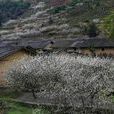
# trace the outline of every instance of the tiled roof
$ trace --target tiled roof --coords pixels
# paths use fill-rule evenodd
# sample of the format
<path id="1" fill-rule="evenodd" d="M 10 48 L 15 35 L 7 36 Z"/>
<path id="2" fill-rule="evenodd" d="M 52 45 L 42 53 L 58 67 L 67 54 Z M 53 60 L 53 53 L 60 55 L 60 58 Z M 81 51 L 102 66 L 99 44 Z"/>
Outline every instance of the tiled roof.
<path id="1" fill-rule="evenodd" d="M 41 40 L 39 41 L 34 41 L 28 42 L 28 45 L 26 45 L 35 49 L 39 49 L 44 48 L 51 43 L 50 42 L 49 40 Z"/>
<path id="2" fill-rule="evenodd" d="M 87 38 L 89 39 L 84 39 L 76 40 L 71 46 L 71 47 L 80 48 L 86 48 L 90 47 L 99 48 L 112 48 L 110 47 L 114 48 L 114 40 L 112 40 L 101 38 L 103 39 L 97 38 Z"/>
<path id="3" fill-rule="evenodd" d="M 92 47 L 97 48 L 114 48 L 114 40 L 95 38 L 85 38 L 87 39 L 81 38 L 78 38 L 74 39 L 66 39 L 50 40 L 45 39 L 39 40 L 35 40 L 31 39 L 21 40 L 15 41 L 17 40 L 12 41 L 14 40 L 9 41 L 5 40 L 6 41 L 0 41 L 0 59 L 1 59 L 18 51 L 22 49 L 25 49 L 26 47 L 30 47 L 34 49 L 42 49 L 46 48 L 49 44 L 51 44 L 51 48 L 63 49 L 70 48 L 88 48 Z"/>
<path id="4" fill-rule="evenodd" d="M 20 48 L 16 48 L 16 49 L 12 47 L 7 46 L 9 47 L 0 48 L 0 60 L 5 57 L 14 53 L 20 50 Z"/>

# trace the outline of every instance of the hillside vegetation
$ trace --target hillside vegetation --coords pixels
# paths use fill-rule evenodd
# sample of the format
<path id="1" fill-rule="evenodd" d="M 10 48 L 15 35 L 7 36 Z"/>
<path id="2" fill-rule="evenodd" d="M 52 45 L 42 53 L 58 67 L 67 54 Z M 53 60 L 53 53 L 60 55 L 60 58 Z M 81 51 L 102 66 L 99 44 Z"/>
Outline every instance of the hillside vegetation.
<path id="1" fill-rule="evenodd" d="M 29 38 L 33 38 L 37 39 L 46 38 L 57 39 L 66 38 L 87 37 L 88 33 L 87 29 L 89 28 L 90 23 L 94 22 L 96 24 L 94 28 L 97 29 L 96 27 L 99 27 L 104 20 L 105 17 L 109 15 L 110 15 L 110 10 L 111 12 L 114 8 L 113 5 L 114 1 L 112 0 L 73 0 L 65 4 L 61 5 L 63 6 L 49 7 L 49 1 L 47 0 L 46 1 L 42 0 L 36 0 L 35 4 L 29 5 L 25 8 L 24 13 L 20 15 L 18 19 L 14 18 L 13 18 L 5 23 L 3 25 L 0 32 L 1 38 L 2 39 L 10 39 Z M 100 27 L 100 37 L 105 33 L 101 32 L 106 30 L 102 29 L 101 28 L 103 27 Z M 32 0 L 27 3 L 27 4 L 32 3 Z M 26 2 L 20 1 L 18 1 L 18 3 L 20 2 L 24 3 Z M 16 16 L 19 12 L 17 10 Z M 25 9 L 29 7 L 29 9 Z"/>
<path id="2" fill-rule="evenodd" d="M 14 0 L 1 0 L 0 3 L 0 24 L 9 20 L 10 19 L 17 19 L 17 17 L 19 17 L 21 15 L 29 8 L 30 4 L 30 3 L 22 1 L 23 0 L 16 0 L 18 1 Z"/>
<path id="3" fill-rule="evenodd" d="M 114 11 L 111 11 L 110 14 L 103 19 L 103 24 L 102 22 L 100 26 L 104 33 L 104 34 L 108 36 L 109 38 L 114 39 Z"/>

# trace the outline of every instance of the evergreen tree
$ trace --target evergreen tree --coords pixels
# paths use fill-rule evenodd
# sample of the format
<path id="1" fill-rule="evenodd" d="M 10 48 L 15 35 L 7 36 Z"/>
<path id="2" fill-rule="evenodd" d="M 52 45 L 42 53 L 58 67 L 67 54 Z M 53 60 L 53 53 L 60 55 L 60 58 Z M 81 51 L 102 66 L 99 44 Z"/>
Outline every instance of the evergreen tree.
<path id="1" fill-rule="evenodd" d="M 98 34 L 98 29 L 96 25 L 94 24 L 96 23 L 91 22 L 90 24 L 89 22 L 87 33 L 89 37 L 96 37 Z"/>
<path id="2" fill-rule="evenodd" d="M 9 0 L 3 0 L 1 1 L 0 2 L 0 22 L 2 23 L 8 21 L 10 19 L 15 19 L 19 16 L 23 14 L 26 10 L 27 9 L 29 8 L 30 4 L 31 3 L 25 2 L 22 0 L 17 1 Z"/>

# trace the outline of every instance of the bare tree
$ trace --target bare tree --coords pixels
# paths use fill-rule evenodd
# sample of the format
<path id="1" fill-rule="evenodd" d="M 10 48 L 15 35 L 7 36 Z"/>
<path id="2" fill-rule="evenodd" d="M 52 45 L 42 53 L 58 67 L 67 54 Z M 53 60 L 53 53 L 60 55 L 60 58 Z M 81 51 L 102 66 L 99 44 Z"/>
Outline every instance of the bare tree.
<path id="1" fill-rule="evenodd" d="M 96 58 L 86 57 L 82 57 L 74 55 L 70 55 L 65 53 L 62 53 L 58 54 L 53 54 L 37 56 L 33 58 L 31 57 L 30 59 L 24 60 L 15 67 L 10 70 L 7 77 L 10 85 L 19 89 L 26 91 L 30 91 L 34 94 L 33 95 L 36 99 L 35 92 L 39 92 L 43 91 L 51 93 L 50 94 L 50 96 L 57 96 L 54 98 L 58 101 L 58 105 L 61 109 L 62 106 L 68 107 L 72 107 L 73 109 L 74 110 L 81 109 L 82 113 L 86 113 L 86 109 L 89 108 L 96 108 L 101 106 L 101 107 L 105 104 L 110 103 L 110 100 L 106 97 L 106 93 L 109 89 L 113 89 L 114 88 L 113 84 L 114 80 L 114 76 L 113 63 L 114 63 L 113 59 L 101 59 L 97 57 Z"/>

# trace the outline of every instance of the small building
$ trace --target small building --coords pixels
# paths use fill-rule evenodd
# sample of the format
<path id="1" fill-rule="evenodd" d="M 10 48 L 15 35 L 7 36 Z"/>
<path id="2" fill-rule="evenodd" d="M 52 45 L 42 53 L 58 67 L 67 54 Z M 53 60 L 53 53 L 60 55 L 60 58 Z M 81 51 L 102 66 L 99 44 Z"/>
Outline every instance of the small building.
<path id="1" fill-rule="evenodd" d="M 100 56 L 104 57 L 105 56 L 109 56 L 114 57 L 114 40 L 107 39 L 103 38 L 78 38 L 74 39 L 67 39 L 57 40 L 53 40 L 55 41 L 53 45 L 52 46 L 53 51 L 54 49 L 65 50 L 65 51 L 70 53 L 72 52 L 78 54 L 92 56 Z"/>
<path id="2" fill-rule="evenodd" d="M 103 38 L 88 38 L 86 39 L 78 39 L 80 40 L 75 42 L 70 46 L 73 48 L 78 52 L 78 50 L 81 54 L 86 55 L 101 56 L 105 57 L 108 56 L 114 57 L 114 40 L 107 39 Z"/>

